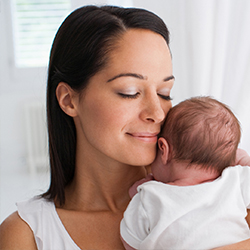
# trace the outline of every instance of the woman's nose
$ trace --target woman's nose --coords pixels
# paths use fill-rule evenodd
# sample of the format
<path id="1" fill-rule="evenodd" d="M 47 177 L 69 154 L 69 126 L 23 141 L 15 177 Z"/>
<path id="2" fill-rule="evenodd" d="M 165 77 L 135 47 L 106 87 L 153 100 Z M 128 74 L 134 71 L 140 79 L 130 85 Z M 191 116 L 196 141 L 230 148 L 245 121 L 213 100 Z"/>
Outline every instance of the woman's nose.
<path id="1" fill-rule="evenodd" d="M 144 106 L 141 113 L 141 119 L 143 119 L 145 121 L 157 123 L 161 123 L 165 118 L 166 114 L 161 104 L 161 102 L 158 95 L 155 97 L 150 96 L 152 97 L 145 98 L 145 100 L 143 104 Z"/>

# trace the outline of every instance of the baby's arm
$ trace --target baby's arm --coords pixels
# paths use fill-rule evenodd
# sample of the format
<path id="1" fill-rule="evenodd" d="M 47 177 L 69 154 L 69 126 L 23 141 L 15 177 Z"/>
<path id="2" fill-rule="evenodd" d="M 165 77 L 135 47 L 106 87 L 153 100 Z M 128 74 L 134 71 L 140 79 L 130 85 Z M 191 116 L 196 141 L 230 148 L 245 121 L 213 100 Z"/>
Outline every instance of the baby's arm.
<path id="1" fill-rule="evenodd" d="M 214 250 L 249 250 L 250 248 L 250 239 L 248 239 L 234 244 L 221 247 L 213 249 Z M 238 165 L 246 166 L 250 166 L 250 157 L 245 150 L 241 149 L 237 149 L 236 157 L 236 161 L 235 164 Z M 250 229 L 250 211 L 249 209 L 247 210 L 248 214 L 246 217 L 246 220 Z"/>
<path id="2" fill-rule="evenodd" d="M 236 156 L 235 165 L 248 166 L 250 166 L 250 157 L 246 151 L 242 149 L 238 148 L 236 154 Z"/>
<path id="3" fill-rule="evenodd" d="M 146 177 L 134 183 L 129 190 L 129 192 L 130 198 L 134 198 L 133 197 L 137 192 L 137 187 L 142 184 L 149 181 L 154 179 L 152 174 L 148 174 Z"/>
<path id="4" fill-rule="evenodd" d="M 142 197 L 141 194 L 144 194 L 145 190 L 143 189 L 138 191 L 140 192 L 134 196 L 123 215 L 123 219 L 121 220 L 120 227 L 120 236 L 121 240 L 124 244 L 125 249 L 128 250 L 140 249 L 140 245 L 145 239 L 148 235 L 150 226 L 149 225 L 149 219 L 145 207 L 147 208 L 148 206 L 146 201 L 146 203 L 141 200 Z"/>

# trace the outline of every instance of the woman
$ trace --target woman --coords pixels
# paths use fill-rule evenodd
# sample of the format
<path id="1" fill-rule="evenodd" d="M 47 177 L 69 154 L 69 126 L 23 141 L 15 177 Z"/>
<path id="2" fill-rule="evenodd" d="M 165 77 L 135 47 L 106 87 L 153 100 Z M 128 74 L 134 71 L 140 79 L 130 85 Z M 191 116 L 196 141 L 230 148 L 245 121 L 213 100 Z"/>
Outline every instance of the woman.
<path id="1" fill-rule="evenodd" d="M 51 170 L 51 184 L 49 190 L 41 198 L 18 204 L 18 212 L 11 215 L 2 225 L 0 231 L 0 249 L 123 249 L 119 234 L 119 225 L 124 211 L 129 201 L 128 189 L 133 183 L 146 175 L 145 166 L 150 164 L 155 157 L 157 137 L 165 117 L 171 106 L 170 92 L 174 81 L 169 45 L 169 36 L 167 28 L 160 18 L 147 11 L 139 9 L 126 9 L 108 6 L 104 7 L 87 6 L 76 10 L 64 21 L 55 38 L 51 52 L 48 81 L 47 102 Z"/>

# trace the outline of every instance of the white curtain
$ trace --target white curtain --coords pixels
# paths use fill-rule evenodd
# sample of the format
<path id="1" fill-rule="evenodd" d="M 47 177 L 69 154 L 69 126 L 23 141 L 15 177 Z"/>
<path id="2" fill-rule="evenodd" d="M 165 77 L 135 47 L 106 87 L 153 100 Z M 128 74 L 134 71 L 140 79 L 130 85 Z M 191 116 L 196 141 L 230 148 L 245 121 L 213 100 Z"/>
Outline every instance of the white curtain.
<path id="1" fill-rule="evenodd" d="M 152 10 L 164 19 L 171 33 L 171 41 L 170 45 L 173 57 L 174 73 L 176 81 L 173 91 L 174 104 L 191 96 L 204 95 L 210 95 L 227 104 L 235 113 L 241 123 L 243 132 L 240 146 L 250 153 L 250 0 L 162 0 L 150 1 L 134 0 L 134 5 L 138 7 L 143 7 Z"/>

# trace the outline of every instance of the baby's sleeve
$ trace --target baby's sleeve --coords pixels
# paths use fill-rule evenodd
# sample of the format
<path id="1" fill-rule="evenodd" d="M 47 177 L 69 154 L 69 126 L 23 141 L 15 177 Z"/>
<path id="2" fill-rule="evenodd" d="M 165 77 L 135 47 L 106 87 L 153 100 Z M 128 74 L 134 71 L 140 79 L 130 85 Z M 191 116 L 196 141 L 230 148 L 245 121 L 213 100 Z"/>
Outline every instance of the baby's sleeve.
<path id="1" fill-rule="evenodd" d="M 149 223 L 147 215 L 143 204 L 141 200 L 140 193 L 137 193 L 132 199 L 124 213 L 124 216 L 121 222 L 120 226 L 120 230 L 121 236 L 124 241 L 131 246 L 136 249 L 139 249 L 141 242 L 147 237 L 149 230 Z"/>

